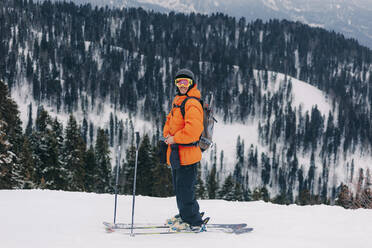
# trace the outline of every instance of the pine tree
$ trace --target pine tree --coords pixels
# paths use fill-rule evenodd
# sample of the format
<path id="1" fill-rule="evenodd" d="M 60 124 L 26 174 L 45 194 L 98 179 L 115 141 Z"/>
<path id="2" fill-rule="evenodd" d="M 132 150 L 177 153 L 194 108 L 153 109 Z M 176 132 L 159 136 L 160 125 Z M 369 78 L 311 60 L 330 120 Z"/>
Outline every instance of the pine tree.
<path id="1" fill-rule="evenodd" d="M 67 171 L 67 178 L 69 183 L 67 189 L 73 191 L 84 191 L 84 182 L 85 174 L 84 165 L 84 161 L 85 145 L 81 136 L 80 130 L 74 117 L 70 114 L 69 120 L 67 126 L 65 130 L 65 136 L 63 149 L 64 159 L 63 163 Z"/>
<path id="2" fill-rule="evenodd" d="M 152 196 L 161 197 L 165 197 L 174 195 L 172 181 L 172 177 L 171 168 L 168 166 L 160 163 L 157 155 L 158 153 L 158 147 L 154 146 L 152 150 L 152 160 L 154 164 L 154 167 L 152 173 L 153 177 Z"/>
<path id="3" fill-rule="evenodd" d="M 216 169 L 216 164 L 213 164 L 213 165 L 208 177 L 207 187 L 208 191 L 208 195 L 209 199 L 216 199 L 218 188 L 217 180 Z"/>
<path id="4" fill-rule="evenodd" d="M 154 179 L 152 190 L 152 196 L 161 197 L 165 197 L 172 196 L 174 195 L 172 181 L 172 176 L 171 169 L 164 165 L 159 163 L 158 162 L 155 166 L 153 173 Z"/>
<path id="5" fill-rule="evenodd" d="M 28 121 L 27 126 L 25 132 L 26 135 L 29 136 L 31 135 L 33 126 L 32 113 L 32 105 L 30 102 L 28 110 Z"/>
<path id="6" fill-rule="evenodd" d="M 94 149 L 92 145 L 90 147 L 85 154 L 84 162 L 85 174 L 84 183 L 85 187 L 85 191 L 90 192 L 99 192 L 97 186 L 97 182 L 100 181 L 98 168 L 96 160 L 96 154 Z"/>
<path id="7" fill-rule="evenodd" d="M 234 181 L 241 183 L 243 183 L 243 177 L 242 172 L 244 165 L 244 141 L 241 141 L 241 139 L 239 135 L 237 139 L 236 154 L 236 163 L 234 171 L 233 176 Z"/>
<path id="8" fill-rule="evenodd" d="M 2 120 L 0 118 L 0 173 L 0 189 L 11 189 L 12 187 L 12 177 L 11 172 L 12 174 L 13 159 L 14 155 L 11 151 L 11 145 L 5 132 L 6 123 Z"/>
<path id="9" fill-rule="evenodd" d="M 195 188 L 195 194 L 197 199 L 205 199 L 207 194 L 207 190 L 205 188 L 204 182 L 203 182 L 201 174 L 201 167 L 200 162 L 197 166 L 197 178 Z"/>
<path id="10" fill-rule="evenodd" d="M 126 152 L 126 162 L 121 163 L 123 168 L 121 169 L 122 173 L 120 176 L 120 182 L 121 188 L 120 192 L 124 193 L 125 194 L 132 194 L 133 184 L 134 171 L 135 165 L 136 149 L 132 142 L 132 144 L 128 148 Z"/>
<path id="11" fill-rule="evenodd" d="M 271 199 L 270 198 L 267 188 L 266 190 L 266 187 L 261 187 L 263 188 L 255 188 L 252 195 L 252 200 L 256 201 L 259 200 L 265 200 L 263 201 L 267 202 Z"/>
<path id="12" fill-rule="evenodd" d="M 225 180 L 223 185 L 218 193 L 218 197 L 221 199 L 223 199 L 229 201 L 235 200 L 235 196 L 234 191 L 235 186 L 234 184 L 232 175 L 230 174 Z"/>
<path id="13" fill-rule="evenodd" d="M 107 135 L 104 130 L 99 128 L 97 132 L 97 136 L 95 148 L 96 154 L 96 161 L 98 168 L 98 179 L 96 182 L 97 188 L 97 192 L 104 193 L 113 192 L 113 186 L 110 157 L 109 140 Z"/>
<path id="14" fill-rule="evenodd" d="M 114 143 L 114 121 L 113 114 L 111 111 L 110 116 L 109 128 L 110 146 L 113 147 Z"/>
<path id="15" fill-rule="evenodd" d="M 63 141 L 63 131 L 62 126 L 56 118 L 53 122 L 47 111 L 40 107 L 39 107 L 37 112 L 36 125 L 35 131 L 30 135 L 30 143 L 32 152 L 33 162 L 35 166 L 35 184 L 43 188 L 64 190 L 67 186 L 66 172 L 64 168 L 63 159 L 64 154 L 62 153 Z"/>
<path id="16" fill-rule="evenodd" d="M 50 118 L 49 120 L 50 122 L 46 131 L 45 135 L 47 147 L 48 161 L 45 168 L 44 173 L 44 178 L 46 181 L 46 187 L 49 189 L 53 189 L 62 190 L 66 189 L 68 183 L 66 180 L 66 171 L 63 165 L 63 156 L 62 152 L 63 148 L 63 130 L 62 125 L 56 118 L 53 122 Z"/>
<path id="17" fill-rule="evenodd" d="M 243 189 L 241 184 L 237 182 L 235 183 L 234 192 L 234 200 L 239 201 L 243 201 L 244 199 Z"/>
<path id="18" fill-rule="evenodd" d="M 18 183 L 18 187 L 22 189 L 31 189 L 35 188 L 35 165 L 34 160 L 32 154 L 31 145 L 27 137 L 26 137 L 23 144 L 22 151 L 20 155 L 20 160 L 19 162 L 21 166 L 20 177 L 20 182 Z"/>
<path id="19" fill-rule="evenodd" d="M 149 137 L 146 133 L 143 138 L 140 146 L 138 152 L 137 184 L 136 189 L 136 194 L 143 195 L 149 195 L 151 196 L 153 184 L 153 181 L 156 180 L 153 176 L 152 174 L 154 166 L 154 162 L 153 162 L 151 146 Z"/>
<path id="20" fill-rule="evenodd" d="M 10 97 L 7 85 L 2 81 L 0 79 L 0 166 L 0 189 L 9 189 L 14 187 L 20 177 L 19 172 L 20 172 L 19 155 L 20 154 L 23 142 L 23 137 L 22 133 L 21 122 L 19 118 L 19 113 L 17 104 Z"/>
<path id="21" fill-rule="evenodd" d="M 316 167 L 315 166 L 315 156 L 313 151 L 311 154 L 310 163 L 310 167 L 308 173 L 308 184 L 309 182 L 308 188 L 311 194 L 315 193 L 314 192 L 314 188 L 315 174 Z"/>
<path id="22" fill-rule="evenodd" d="M 342 184 L 340 187 L 340 192 L 336 200 L 336 205 L 343 206 L 341 207 L 347 208 L 351 208 L 353 204 L 353 202 L 352 195 L 349 189 L 346 185 Z"/>
<path id="23" fill-rule="evenodd" d="M 268 156 L 264 153 L 262 153 L 261 156 L 262 169 L 261 176 L 262 181 L 264 185 L 266 185 L 268 184 L 270 180 L 271 170 L 270 160 Z"/>
<path id="24" fill-rule="evenodd" d="M 46 128 L 48 124 L 49 120 L 48 119 L 50 118 L 47 112 L 41 107 L 38 107 L 37 114 L 35 124 L 35 130 L 32 134 L 30 138 L 31 148 L 32 146 L 33 155 L 35 166 L 35 183 L 40 187 L 44 188 L 45 186 L 44 170 L 48 165 L 48 146 L 46 138 Z"/>
<path id="25" fill-rule="evenodd" d="M 81 134 L 83 138 L 85 144 L 88 144 L 87 136 L 88 134 L 88 124 L 86 119 L 85 117 L 83 118 L 82 127 Z"/>

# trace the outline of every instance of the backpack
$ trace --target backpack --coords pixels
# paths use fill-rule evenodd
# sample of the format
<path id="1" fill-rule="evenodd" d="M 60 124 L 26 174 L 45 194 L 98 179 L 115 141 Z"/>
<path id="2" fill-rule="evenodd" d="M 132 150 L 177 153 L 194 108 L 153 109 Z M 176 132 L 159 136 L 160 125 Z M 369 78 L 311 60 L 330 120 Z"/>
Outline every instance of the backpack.
<path id="1" fill-rule="evenodd" d="M 218 121 L 214 118 L 212 106 L 213 100 L 213 95 L 211 95 L 210 99 L 210 103 L 204 103 L 204 101 L 196 97 L 186 97 L 181 104 L 181 105 L 174 107 L 180 107 L 181 113 L 184 119 L 185 117 L 185 108 L 186 102 L 190 99 L 196 99 L 201 105 L 203 109 L 203 124 L 204 128 L 199 140 L 199 141 L 189 144 L 182 144 L 182 146 L 196 146 L 198 145 L 201 149 L 202 152 L 206 151 L 209 147 L 211 147 L 213 143 L 212 140 L 213 134 L 214 122 Z"/>

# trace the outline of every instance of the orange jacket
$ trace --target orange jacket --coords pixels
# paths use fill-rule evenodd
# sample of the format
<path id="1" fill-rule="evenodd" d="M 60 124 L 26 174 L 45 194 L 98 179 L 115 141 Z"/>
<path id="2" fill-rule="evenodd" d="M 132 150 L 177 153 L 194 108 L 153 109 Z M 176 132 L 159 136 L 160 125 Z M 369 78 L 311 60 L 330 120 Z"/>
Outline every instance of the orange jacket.
<path id="1" fill-rule="evenodd" d="M 168 115 L 163 131 L 163 136 L 166 137 L 169 135 L 174 137 L 175 144 L 188 144 L 198 141 L 203 130 L 203 110 L 201 104 L 195 99 L 190 99 L 186 102 L 185 109 L 185 118 L 182 116 L 180 107 L 173 107 Z M 185 146 L 180 145 L 179 150 L 180 164 L 183 166 L 193 164 L 198 162 L 202 159 L 202 154 L 199 146 L 183 147 Z M 200 98 L 201 96 L 196 84 L 186 95 Z M 173 101 L 172 106 L 176 105 L 180 106 L 183 101 L 187 96 L 185 95 L 177 95 Z M 170 156 L 171 150 L 170 145 L 168 145 L 167 154 L 167 164 L 170 165 Z"/>

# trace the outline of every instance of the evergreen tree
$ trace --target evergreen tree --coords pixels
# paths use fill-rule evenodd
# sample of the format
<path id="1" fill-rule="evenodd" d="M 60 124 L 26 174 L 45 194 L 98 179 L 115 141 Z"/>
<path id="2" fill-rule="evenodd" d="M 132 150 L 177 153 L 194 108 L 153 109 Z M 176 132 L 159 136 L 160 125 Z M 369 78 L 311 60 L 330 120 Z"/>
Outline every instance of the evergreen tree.
<path id="1" fill-rule="evenodd" d="M 14 156 L 11 151 L 11 145 L 9 141 L 5 132 L 6 123 L 2 120 L 0 118 L 0 173 L 0 189 L 11 189 L 12 187 L 12 174 L 13 158 Z"/>
<path id="2" fill-rule="evenodd" d="M 269 183 L 270 179 L 271 168 L 269 156 L 268 158 L 265 153 L 262 153 L 261 156 L 262 169 L 261 176 L 262 181 L 264 185 L 267 185 Z"/>
<path id="3" fill-rule="evenodd" d="M 123 172 L 120 176 L 120 181 L 121 189 L 120 191 L 125 194 L 131 194 L 132 192 L 133 187 L 134 171 L 135 165 L 136 149 L 132 141 L 132 143 L 128 148 L 126 152 L 126 162 L 121 163 L 123 164 L 121 171 Z"/>
<path id="4" fill-rule="evenodd" d="M 25 132 L 26 135 L 29 136 L 31 135 L 33 126 L 32 113 L 32 105 L 30 102 L 28 110 L 28 121 L 27 126 Z"/>
<path id="5" fill-rule="evenodd" d="M 195 188 L 195 195 L 197 199 L 203 199 L 207 198 L 207 190 L 205 188 L 204 182 L 203 182 L 201 174 L 201 167 L 200 162 L 197 166 L 197 178 Z"/>
<path id="6" fill-rule="evenodd" d="M 336 200 L 336 204 L 345 208 L 349 208 L 352 207 L 353 203 L 352 204 L 353 198 L 352 200 L 352 195 L 349 189 L 346 185 L 342 184 L 340 187 L 340 192 Z"/>
<path id="7" fill-rule="evenodd" d="M 218 194 L 219 198 L 222 199 L 229 201 L 235 200 L 235 196 L 234 191 L 235 186 L 234 184 L 232 175 L 231 174 L 225 179 L 224 183 L 221 188 Z"/>
<path id="8" fill-rule="evenodd" d="M 171 169 L 164 165 L 159 163 L 156 163 L 153 173 L 154 180 L 152 190 L 152 196 L 161 197 L 165 197 L 172 196 L 174 195 L 172 183 L 172 176 Z"/>
<path id="9" fill-rule="evenodd" d="M 235 183 L 234 191 L 234 195 L 233 199 L 237 201 L 243 201 L 244 199 L 243 189 L 241 184 L 237 182 L 238 183 Z"/>
<path id="10" fill-rule="evenodd" d="M 238 182 L 239 183 L 243 183 L 243 177 L 242 172 L 244 165 L 244 141 L 241 141 L 241 139 L 239 135 L 237 140 L 236 155 L 236 160 L 237 160 L 234 171 L 233 177 L 234 181 Z"/>
<path id="11" fill-rule="evenodd" d="M 92 122 L 90 122 L 89 127 L 89 138 L 90 138 L 89 140 L 90 144 L 93 144 L 94 132 L 94 126 Z"/>
<path id="12" fill-rule="evenodd" d="M 84 187 L 87 192 L 99 192 L 98 186 L 97 184 L 100 180 L 99 176 L 99 172 L 97 164 L 96 154 L 94 149 L 92 145 L 91 145 L 85 154 L 84 162 L 85 174 L 84 183 L 85 187 Z"/>
<path id="13" fill-rule="evenodd" d="M 277 152 L 289 156 L 277 165 L 273 154 L 271 168 L 265 161 L 261 176 L 258 168 L 257 149 L 248 152 L 248 170 L 261 178 L 263 182 L 273 188 L 279 184 L 280 194 L 287 202 L 291 199 L 300 175 L 296 153 L 301 148 L 305 156 L 318 152 L 326 162 L 318 189 L 325 203 L 333 183 L 328 178 L 331 156 L 336 161 L 342 140 L 345 155 L 361 146 L 363 151 L 370 149 L 372 142 L 372 127 L 369 107 L 372 100 L 372 93 L 368 90 L 372 80 L 370 76 L 371 51 L 367 48 L 359 46 L 355 40 L 346 40 L 340 35 L 309 27 L 300 23 L 275 20 L 265 23 L 259 20 L 248 24 L 220 14 L 209 16 L 146 13 L 143 9 L 124 9 L 115 11 L 65 3 L 35 3 L 31 1 L 8 1 L 5 5 L 10 11 L 1 12 L 0 75 L 6 78 L 10 88 L 20 82 L 29 82 L 32 89 L 32 96 L 37 103 L 48 102 L 57 106 L 57 113 L 63 105 L 69 111 L 74 111 L 81 107 L 84 112 L 88 110 L 88 98 L 92 108 L 100 104 L 101 99 L 106 99 L 114 106 L 119 106 L 131 116 L 139 110 L 140 103 L 145 103 L 143 117 L 149 120 L 164 112 L 167 97 L 174 93 L 174 86 L 164 88 L 177 66 L 186 65 L 199 75 L 203 92 L 212 90 L 216 98 L 216 107 L 228 122 L 237 117 L 242 121 L 262 115 L 259 131 L 260 140 L 269 144 L 269 152 L 273 151 L 273 144 L 284 142 L 284 150 Z M 54 187 L 55 176 L 61 156 L 65 165 L 66 155 L 71 153 L 58 152 L 58 136 L 41 113 L 33 129 L 32 114 L 29 114 L 26 132 L 30 142 L 37 186 Z M 1 155 L 11 162 L 1 168 L 1 183 L 6 181 L 7 187 L 22 187 L 16 185 L 22 177 L 21 160 L 24 141 L 15 109 L 0 85 L 0 119 L 3 123 Z M 292 84 L 290 76 L 309 82 L 333 97 L 333 109 L 330 113 L 324 130 L 325 118 L 315 105 L 304 117 L 300 111 L 292 110 Z M 317 174 L 314 166 L 310 165 L 310 170 L 301 181 L 301 190 L 308 189 L 312 195 Z M 120 141 L 126 144 L 133 141 L 133 121 L 124 125 Z M 271 82 L 276 82 L 278 77 L 269 71 L 276 71 L 285 74 L 284 82 L 277 92 L 268 91 Z M 237 182 L 246 172 L 239 157 L 232 175 Z M 114 121 L 110 121 L 107 133 L 110 145 L 114 146 L 116 115 Z M 353 183 L 357 183 L 358 177 L 352 162 L 348 178 Z M 110 29 L 124 17 L 125 21 L 116 33 Z M 89 128 L 90 144 L 93 144 L 95 133 L 91 122 Z M 88 143 L 84 119 L 81 130 L 84 142 Z M 40 40 L 34 39 L 34 33 L 26 30 L 42 30 Z M 178 30 L 184 30 L 190 39 L 182 39 Z M 91 44 L 86 51 L 84 43 L 88 39 Z M 25 57 L 18 51 L 24 51 L 27 46 L 28 53 Z M 170 23 L 174 25 L 162 25 L 163 30 L 159 31 L 160 23 Z M 237 41 L 233 38 L 235 31 L 239 34 Z M 223 156 L 221 152 L 221 170 L 223 166 Z M 253 68 L 262 72 L 253 73 Z M 18 27 L 17 31 L 8 27 Z M 261 40 L 261 32 L 266 37 Z M 173 61 L 166 58 L 178 58 Z M 292 40 L 285 39 L 284 34 Z"/>
<path id="14" fill-rule="evenodd" d="M 64 142 L 63 133 L 63 128 L 61 122 L 60 124 L 56 117 L 53 122 L 51 119 L 49 119 L 50 123 L 46 135 L 48 150 L 48 164 L 45 171 L 45 179 L 48 183 L 47 188 L 51 189 L 55 189 L 62 190 L 66 189 L 68 182 L 66 181 L 66 177 L 67 173 L 63 163 L 63 140 Z"/>
<path id="15" fill-rule="evenodd" d="M 158 153 L 158 147 L 154 146 L 152 150 L 152 155 L 154 166 L 152 173 L 153 179 L 152 193 L 151 194 L 152 196 L 161 197 L 165 197 L 172 196 L 174 195 L 172 181 L 172 177 L 171 168 L 168 166 L 160 163 L 157 155 Z"/>
<path id="16" fill-rule="evenodd" d="M 33 162 L 35 166 L 35 184 L 42 188 L 55 189 L 66 189 L 67 184 L 66 179 L 66 171 L 63 162 L 63 156 L 62 152 L 63 142 L 63 133 L 62 126 L 56 118 L 53 122 L 47 111 L 46 111 L 41 107 L 39 107 L 37 112 L 36 125 L 35 131 L 30 135 L 30 142 L 33 153 Z"/>
<path id="17" fill-rule="evenodd" d="M 70 115 L 65 132 L 65 136 L 63 149 L 64 159 L 63 163 L 67 171 L 67 178 L 69 183 L 67 189 L 73 191 L 84 191 L 84 177 L 85 179 L 84 161 L 85 145 L 81 134 L 80 129 L 74 117 Z"/>
<path id="18" fill-rule="evenodd" d="M 85 144 L 88 144 L 87 136 L 88 134 L 88 124 L 86 119 L 84 116 L 83 120 L 82 125 L 81 135 L 83 138 Z"/>
<path id="19" fill-rule="evenodd" d="M 310 167 L 308 173 L 308 188 L 312 195 L 314 193 L 314 189 L 315 173 L 315 168 L 316 170 L 315 163 L 315 156 L 313 151 L 311 154 L 310 163 Z"/>
<path id="20" fill-rule="evenodd" d="M 31 145 L 27 137 L 26 137 L 23 144 L 22 151 L 20 155 L 20 160 L 19 162 L 21 166 L 21 170 L 19 174 L 20 176 L 18 184 L 18 187 L 22 189 L 31 189 L 35 188 L 35 166 L 34 159 L 32 155 Z"/>
<path id="21" fill-rule="evenodd" d="M 98 180 L 95 181 L 98 194 L 101 193 L 113 192 L 113 184 L 111 170 L 110 156 L 109 145 L 109 140 L 107 135 L 104 130 L 99 128 L 97 132 L 97 136 L 95 148 L 96 156 L 96 161 L 98 168 Z"/>
<path id="22" fill-rule="evenodd" d="M 216 164 L 213 164 L 212 168 L 209 174 L 207 183 L 208 195 L 209 199 L 216 199 L 217 194 L 218 190 L 217 178 L 216 169 Z"/>
<path id="23" fill-rule="evenodd" d="M 267 187 L 264 187 L 260 188 L 255 188 L 255 190 L 253 192 L 252 196 L 252 200 L 256 201 L 258 200 L 262 200 L 266 202 L 268 202 L 270 200 L 270 196 L 267 189 L 265 188 Z"/>
<path id="24" fill-rule="evenodd" d="M 146 133 L 143 138 L 140 146 L 138 152 L 137 184 L 136 187 L 136 194 L 143 195 L 150 195 L 151 197 L 152 191 L 153 183 L 156 178 L 153 178 L 152 171 L 153 173 L 154 165 L 154 161 L 152 157 L 152 151 L 149 137 Z"/>
<path id="25" fill-rule="evenodd" d="M 10 97 L 7 85 L 2 81 L 0 79 L 0 162 L 1 166 L 0 171 L 0 189 L 10 189 L 15 186 L 16 180 L 20 175 L 18 174 L 20 170 L 19 157 L 23 142 L 22 130 L 21 126 L 21 122 L 19 118 L 19 113 L 18 108 L 16 104 Z"/>
<path id="26" fill-rule="evenodd" d="M 110 116 L 109 129 L 110 145 L 112 148 L 114 144 L 114 121 L 113 114 L 111 111 Z"/>
<path id="27" fill-rule="evenodd" d="M 252 194 L 249 188 L 244 189 L 243 187 L 243 200 L 246 201 L 252 201 Z"/>

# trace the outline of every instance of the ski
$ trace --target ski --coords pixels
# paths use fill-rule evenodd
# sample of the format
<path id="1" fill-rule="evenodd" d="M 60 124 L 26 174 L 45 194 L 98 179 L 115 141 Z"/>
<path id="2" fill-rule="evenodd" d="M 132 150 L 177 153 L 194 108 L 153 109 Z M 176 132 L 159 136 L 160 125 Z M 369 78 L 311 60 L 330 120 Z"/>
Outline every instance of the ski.
<path id="1" fill-rule="evenodd" d="M 158 235 L 177 234 L 195 234 L 207 232 L 217 232 L 229 234 L 234 234 L 238 235 L 248 233 L 253 231 L 253 228 L 244 228 L 236 229 L 216 228 L 212 228 L 202 232 L 197 232 L 185 230 L 177 231 L 169 231 L 171 230 L 164 231 L 154 232 L 156 231 L 146 232 L 137 232 L 133 235 L 153 235 L 160 234 Z M 114 232 L 118 232 L 122 234 L 129 235 L 131 234 L 128 229 L 113 229 L 106 227 L 106 231 L 111 233 Z M 122 231 L 127 230 L 124 232 Z"/>
<path id="2" fill-rule="evenodd" d="M 240 223 L 238 224 L 206 224 L 207 228 L 218 228 L 235 229 L 239 229 L 244 228 L 248 225 L 245 223 Z M 170 226 L 165 224 L 161 225 L 162 224 L 138 224 L 133 226 L 133 229 L 152 229 L 169 228 Z M 131 229 L 131 224 L 121 223 L 117 223 L 103 222 L 104 225 L 109 228 L 114 229 Z"/>

